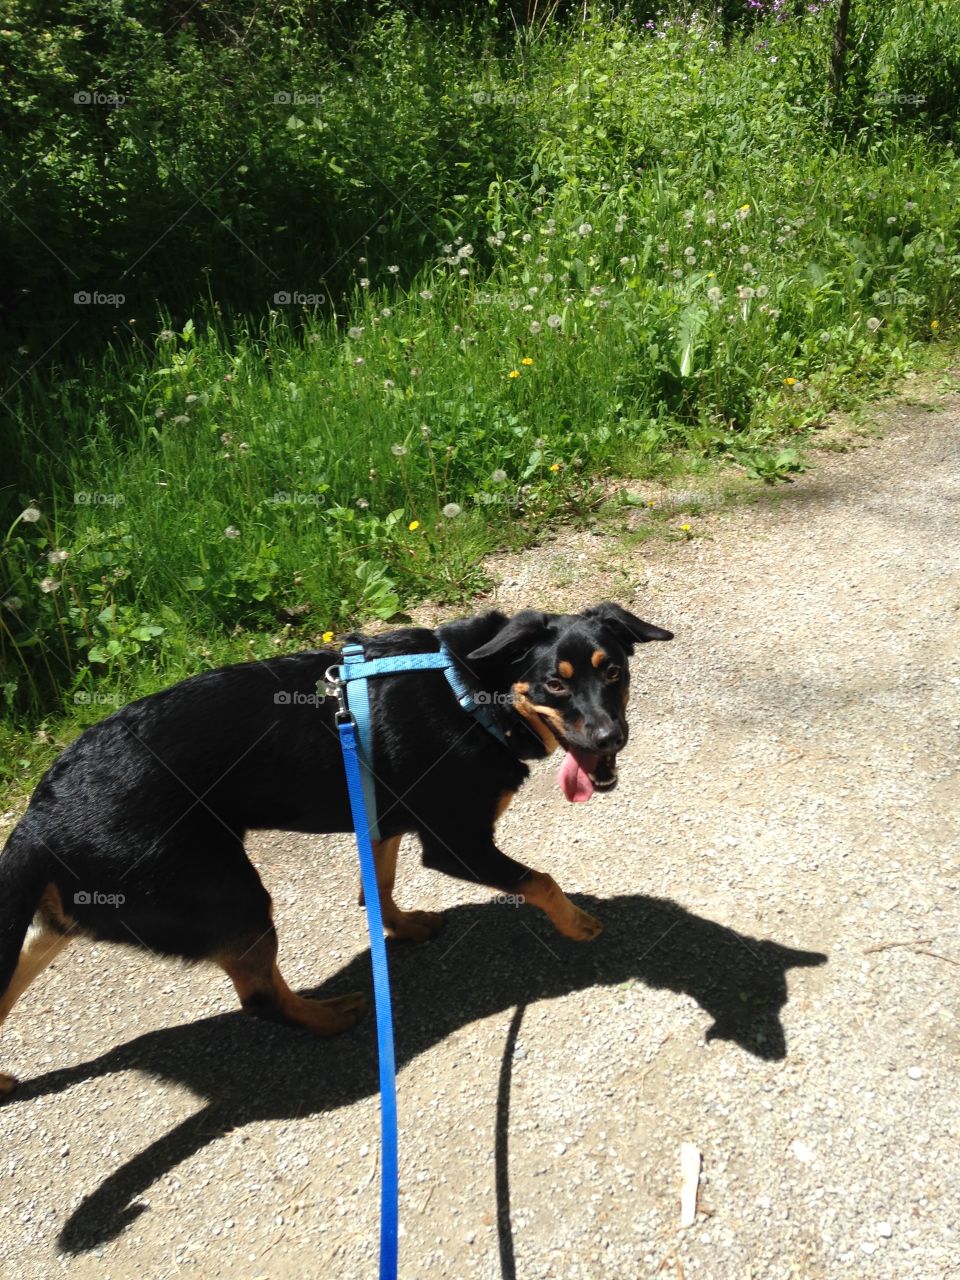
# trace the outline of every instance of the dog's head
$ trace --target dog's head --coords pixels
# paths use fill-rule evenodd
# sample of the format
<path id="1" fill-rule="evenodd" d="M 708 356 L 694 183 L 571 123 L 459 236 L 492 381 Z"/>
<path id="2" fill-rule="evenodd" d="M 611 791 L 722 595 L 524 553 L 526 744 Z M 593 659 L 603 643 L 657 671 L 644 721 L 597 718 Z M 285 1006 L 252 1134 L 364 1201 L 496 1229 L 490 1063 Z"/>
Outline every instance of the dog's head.
<path id="1" fill-rule="evenodd" d="M 565 753 L 558 780 L 569 801 L 586 801 L 596 790 L 609 790 L 616 784 L 616 758 L 629 738 L 626 713 L 629 685 L 628 661 L 637 644 L 673 638 L 671 632 L 645 622 L 617 604 L 603 603 L 576 615 L 552 615 L 528 609 L 510 619 L 496 613 L 471 621 L 485 624 L 488 638 L 464 654 L 465 661 L 483 689 L 509 693 L 513 709 L 537 735 L 547 755 L 559 746 Z"/>

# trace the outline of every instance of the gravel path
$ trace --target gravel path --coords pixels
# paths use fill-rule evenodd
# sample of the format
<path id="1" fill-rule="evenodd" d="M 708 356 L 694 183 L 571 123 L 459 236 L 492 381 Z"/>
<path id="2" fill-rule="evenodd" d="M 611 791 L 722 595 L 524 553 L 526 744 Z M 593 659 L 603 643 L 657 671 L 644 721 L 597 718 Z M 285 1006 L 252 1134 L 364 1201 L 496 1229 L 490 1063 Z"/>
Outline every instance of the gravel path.
<path id="1" fill-rule="evenodd" d="M 497 605 L 572 609 L 612 594 L 678 636 L 639 654 L 619 790 L 580 806 L 564 804 L 547 761 L 500 824 L 503 847 L 553 875 L 607 926 L 596 944 L 566 943 L 530 908 L 498 905 L 401 857 L 400 904 L 449 909 L 445 930 L 429 944 L 392 946 L 398 1034 L 403 1279 L 710 1277 L 735 1280 L 852 1276 L 932 1280 L 958 1275 L 960 1092 L 957 1079 L 960 924 L 956 763 L 960 708 L 960 399 L 930 413 L 896 404 L 885 412 L 885 437 L 853 452 L 818 456 L 815 469 L 756 505 L 692 518 L 692 541 L 623 543 L 616 535 L 569 534 L 526 556 L 498 561 Z M 115 948 L 70 948 L 26 996 L 3 1032 L 3 1064 L 24 1082 L 0 1111 L 4 1212 L 0 1221 L 0 1275 L 39 1277 L 368 1280 L 376 1271 L 378 1125 L 372 1019 L 331 1043 L 242 1019 L 225 978 Z M 269 834 L 255 840 L 253 854 L 276 900 L 285 976 L 301 990 L 370 988 L 351 842 Z M 703 1152 L 699 1218 L 679 1230 L 679 1149 L 688 1140 Z"/>

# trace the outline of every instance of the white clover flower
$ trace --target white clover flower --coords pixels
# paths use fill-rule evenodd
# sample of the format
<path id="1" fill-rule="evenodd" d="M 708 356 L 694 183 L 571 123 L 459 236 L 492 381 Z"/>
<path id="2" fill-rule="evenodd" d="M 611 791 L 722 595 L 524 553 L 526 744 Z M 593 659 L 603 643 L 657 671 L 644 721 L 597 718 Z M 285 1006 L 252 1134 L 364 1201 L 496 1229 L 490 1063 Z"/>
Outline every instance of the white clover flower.
<path id="1" fill-rule="evenodd" d="M 465 277 L 469 276 L 469 270 L 466 268 L 461 268 L 458 273 L 460 277 Z"/>
<path id="2" fill-rule="evenodd" d="M 240 530 L 231 525 L 224 530 L 224 536 L 228 539 L 233 540 L 240 537 Z"/>
<path id="3" fill-rule="evenodd" d="M 370 285 L 370 279 L 362 276 L 359 280 L 359 286 L 363 289 L 368 289 Z"/>
<path id="4" fill-rule="evenodd" d="M 457 504 L 452 502 L 445 505 L 442 509 L 442 513 L 446 518 L 451 519 L 455 518 L 461 514 L 461 507 Z"/>
<path id="5" fill-rule="evenodd" d="M 25 523 L 36 523 L 41 517 L 41 512 L 35 506 L 29 506 L 21 512 L 19 519 Z"/>
<path id="6" fill-rule="evenodd" d="M 388 272 L 394 275 L 398 274 L 400 269 L 399 265 L 393 264 L 388 266 Z"/>

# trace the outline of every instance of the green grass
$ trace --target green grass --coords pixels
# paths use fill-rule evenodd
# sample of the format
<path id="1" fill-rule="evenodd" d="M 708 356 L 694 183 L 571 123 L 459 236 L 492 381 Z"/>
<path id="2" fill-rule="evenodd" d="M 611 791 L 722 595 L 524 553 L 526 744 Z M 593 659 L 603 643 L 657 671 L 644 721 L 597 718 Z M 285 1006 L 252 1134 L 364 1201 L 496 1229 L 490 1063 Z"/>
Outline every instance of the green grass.
<path id="1" fill-rule="evenodd" d="M 341 262 L 339 288 L 322 306 L 277 301 L 260 316 L 228 319 L 218 303 L 197 303 L 190 318 L 159 316 L 147 332 L 56 369 L 19 355 L 17 483 L 7 486 L 0 602 L 0 677 L 5 709 L 0 768 L 9 782 L 33 776 L 56 740 L 128 699 L 210 664 L 299 646 L 368 618 L 390 619 L 426 595 L 458 604 L 482 586 L 484 553 L 532 541 L 551 523 L 593 510 L 602 475 L 662 477 L 723 466 L 774 483 L 801 465 L 792 442 L 830 410 L 889 385 L 953 329 L 960 295 L 960 165 L 944 137 L 878 111 L 852 136 L 825 128 L 826 14 L 767 28 L 726 46 L 706 24 L 655 37 L 617 22 L 518 42 L 510 56 L 465 64 L 462 41 L 390 18 L 354 53 L 351 87 L 329 88 L 330 110 L 351 137 L 404 103 L 408 131 L 428 101 L 434 142 L 470 103 L 483 180 L 438 196 L 438 217 L 422 221 L 418 254 L 401 257 L 393 232 L 372 233 Z M 318 146 L 317 129 L 302 111 L 287 131 L 292 152 Z M 412 150 L 410 172 L 445 163 L 437 150 Z M 315 294 L 317 281 L 304 275 L 276 292 Z M 500 130 L 509 172 L 496 170 Z"/>

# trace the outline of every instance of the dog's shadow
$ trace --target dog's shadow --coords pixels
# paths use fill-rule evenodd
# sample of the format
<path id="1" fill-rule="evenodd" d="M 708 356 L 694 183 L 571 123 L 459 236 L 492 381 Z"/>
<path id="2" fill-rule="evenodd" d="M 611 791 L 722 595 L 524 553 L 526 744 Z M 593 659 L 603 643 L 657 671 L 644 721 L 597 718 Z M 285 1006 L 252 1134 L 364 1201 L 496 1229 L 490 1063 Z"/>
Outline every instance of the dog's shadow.
<path id="1" fill-rule="evenodd" d="M 536 912 L 493 904 L 455 908 L 446 913 L 445 929 L 426 945 L 390 944 L 398 1070 L 460 1028 L 496 1012 L 585 989 L 634 982 L 690 994 L 713 1020 L 705 1036 L 734 1041 L 753 1056 L 778 1061 L 787 1053 L 779 1012 L 787 999 L 786 970 L 822 964 L 826 956 L 753 939 L 688 912 L 674 902 L 637 895 L 600 901 L 579 895 L 578 903 L 601 918 L 606 930 L 594 944 L 576 944 L 559 937 Z M 59 1247 L 74 1255 L 99 1246 L 121 1233 L 146 1207 L 136 1199 L 157 1179 L 226 1132 L 256 1121 L 293 1118 L 346 1106 L 378 1090 L 373 1018 L 369 1015 L 352 1033 L 320 1041 L 308 1033 L 246 1018 L 238 1012 L 150 1032 L 87 1062 L 24 1081 L 5 1104 L 11 1107 L 98 1076 L 135 1069 L 183 1086 L 207 1100 L 206 1105 L 111 1174 L 74 1210 L 60 1234 Z M 364 950 L 321 987 L 303 994 L 320 997 L 371 987 L 369 951 Z"/>

